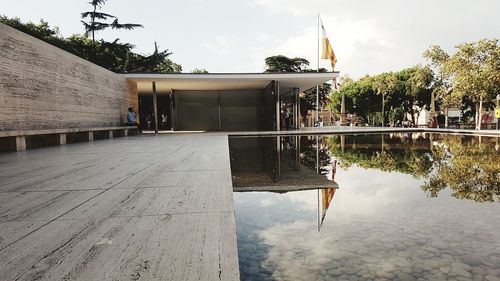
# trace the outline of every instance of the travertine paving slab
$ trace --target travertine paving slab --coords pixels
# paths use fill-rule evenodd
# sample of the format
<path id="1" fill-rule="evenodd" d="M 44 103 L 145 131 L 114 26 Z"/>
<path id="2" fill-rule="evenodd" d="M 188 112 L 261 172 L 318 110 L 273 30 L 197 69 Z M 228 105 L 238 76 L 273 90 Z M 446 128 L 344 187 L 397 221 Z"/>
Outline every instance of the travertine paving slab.
<path id="1" fill-rule="evenodd" d="M 31 244 L 27 247 L 19 244 L 13 245 L 0 253 L 0 280 L 238 280 L 238 269 L 233 260 L 237 253 L 234 247 L 236 236 L 230 234 L 235 231 L 234 216 L 233 212 L 217 212 L 217 213 L 118 218 L 111 218 L 99 220 L 65 220 L 57 221 L 33 235 Z"/>
<path id="2" fill-rule="evenodd" d="M 41 227 L 49 223 L 51 221 L 45 221 L 39 220 L 37 221 L 28 221 L 22 222 L 18 221 L 4 222 L 0 222 L 0 249 L 4 249 L 4 248 L 25 236 L 35 231 Z M 2 270 L 0 268 L 0 273 Z"/>
<path id="3" fill-rule="evenodd" d="M 239 275 L 228 143 L 226 134 L 185 135 L 129 137 L 61 147 L 37 149 L 23 152 L 0 154 L 0 280 L 239 280 Z"/>
<path id="4" fill-rule="evenodd" d="M 69 211 L 80 203 L 85 201 L 102 192 L 101 190 L 79 190 L 77 191 L 61 191 L 39 192 L 20 192 L 2 193 L 0 196 L 0 222 L 11 221 L 51 220 L 56 218 Z"/>
<path id="5" fill-rule="evenodd" d="M 211 187 L 210 186 L 222 185 L 226 187 L 232 187 L 231 172 L 227 170 L 205 170 L 183 171 L 164 171 L 161 169 L 154 170 L 152 175 L 139 185 L 141 187 L 150 187 L 173 186 L 185 186 L 190 185 Z"/>
<path id="6" fill-rule="evenodd" d="M 173 187 L 163 187 L 124 189 L 109 191 L 102 195 L 91 200 L 60 218 L 63 219 L 75 219 L 117 217 L 140 216 L 192 213 L 201 213 L 227 211 L 233 211 L 233 199 L 231 195 L 227 193 L 226 187 L 218 186 L 177 186 Z"/>
<path id="7" fill-rule="evenodd" d="M 4 192 L 9 191 L 33 191 L 79 189 L 105 189 L 125 179 L 136 172 L 154 164 L 153 161 L 143 158 L 131 163 L 126 159 L 105 159 L 74 166 L 62 168 L 59 170 L 24 180 L 18 181 L 2 186 L 0 190 Z"/>

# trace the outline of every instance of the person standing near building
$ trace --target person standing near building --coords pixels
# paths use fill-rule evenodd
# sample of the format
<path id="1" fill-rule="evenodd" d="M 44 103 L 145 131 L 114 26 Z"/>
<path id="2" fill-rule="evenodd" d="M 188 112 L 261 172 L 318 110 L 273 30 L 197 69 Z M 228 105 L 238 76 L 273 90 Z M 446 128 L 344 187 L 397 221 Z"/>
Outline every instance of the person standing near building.
<path id="1" fill-rule="evenodd" d="M 163 129 L 167 129 L 167 118 L 168 118 L 166 113 L 162 113 L 161 117 L 162 119 L 162 127 Z"/>
<path id="2" fill-rule="evenodd" d="M 438 127 L 438 123 L 436 118 L 437 117 L 433 116 L 430 123 L 430 127 L 432 128 L 436 128 Z"/>

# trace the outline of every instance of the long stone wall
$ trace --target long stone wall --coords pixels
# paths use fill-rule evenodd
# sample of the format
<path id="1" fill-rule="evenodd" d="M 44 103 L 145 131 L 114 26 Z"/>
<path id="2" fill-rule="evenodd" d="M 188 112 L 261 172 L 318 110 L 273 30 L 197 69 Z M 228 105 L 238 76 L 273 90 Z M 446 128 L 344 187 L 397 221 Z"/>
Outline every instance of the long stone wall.
<path id="1" fill-rule="evenodd" d="M 35 38 L 0 23 L 0 131 L 69 128 L 102 127 L 119 125 L 125 122 L 128 107 L 138 108 L 137 85 L 133 82 L 129 82 L 123 77 Z"/>

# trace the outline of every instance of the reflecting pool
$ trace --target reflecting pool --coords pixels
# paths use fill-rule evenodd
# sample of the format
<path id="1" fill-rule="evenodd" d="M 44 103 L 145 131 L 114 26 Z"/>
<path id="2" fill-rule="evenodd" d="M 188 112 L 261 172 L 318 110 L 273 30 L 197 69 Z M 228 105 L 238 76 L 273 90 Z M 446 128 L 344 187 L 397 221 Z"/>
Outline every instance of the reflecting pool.
<path id="1" fill-rule="evenodd" d="M 500 163 L 499 138 L 437 134 L 402 133 L 381 135 L 285 136 L 257 138 L 229 138 L 233 180 L 241 280 L 500 280 Z"/>

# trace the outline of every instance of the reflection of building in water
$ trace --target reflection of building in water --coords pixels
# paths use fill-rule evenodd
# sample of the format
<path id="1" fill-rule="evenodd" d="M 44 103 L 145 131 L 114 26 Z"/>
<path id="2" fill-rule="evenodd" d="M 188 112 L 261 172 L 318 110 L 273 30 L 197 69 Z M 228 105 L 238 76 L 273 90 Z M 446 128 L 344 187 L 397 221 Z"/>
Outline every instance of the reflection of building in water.
<path id="1" fill-rule="evenodd" d="M 237 192 L 254 191 L 265 191 L 282 193 L 293 191 L 318 189 L 318 230 L 320 230 L 335 193 L 339 185 L 334 181 L 337 164 L 335 159 L 332 164 L 328 146 L 322 143 L 322 138 L 315 136 L 278 136 L 276 137 L 252 138 L 230 138 L 231 167 L 233 180 L 233 190 Z"/>
<path id="2" fill-rule="evenodd" d="M 230 138 L 231 167 L 234 191 L 262 191 L 283 192 L 313 189 L 338 188 L 337 183 L 327 178 L 330 165 L 330 158 L 327 147 L 319 145 L 319 139 L 315 137 L 293 136 L 279 136 L 275 137 L 253 138 Z"/>

